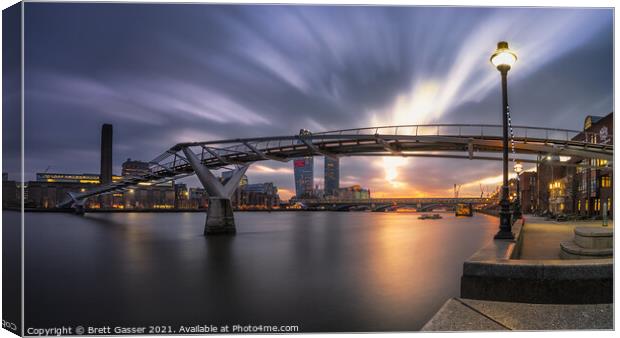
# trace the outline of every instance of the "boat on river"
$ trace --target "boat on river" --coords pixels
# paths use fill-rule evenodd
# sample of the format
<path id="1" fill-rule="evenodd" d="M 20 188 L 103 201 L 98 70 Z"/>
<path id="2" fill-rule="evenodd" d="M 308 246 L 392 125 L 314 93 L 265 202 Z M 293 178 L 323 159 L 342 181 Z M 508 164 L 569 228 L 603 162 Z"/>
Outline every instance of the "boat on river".
<path id="1" fill-rule="evenodd" d="M 418 219 L 423 219 L 421 220 L 428 219 L 441 219 L 442 217 L 441 215 L 437 214 L 431 214 L 433 215 L 428 214 L 424 214 L 420 216 L 419 215 Z"/>

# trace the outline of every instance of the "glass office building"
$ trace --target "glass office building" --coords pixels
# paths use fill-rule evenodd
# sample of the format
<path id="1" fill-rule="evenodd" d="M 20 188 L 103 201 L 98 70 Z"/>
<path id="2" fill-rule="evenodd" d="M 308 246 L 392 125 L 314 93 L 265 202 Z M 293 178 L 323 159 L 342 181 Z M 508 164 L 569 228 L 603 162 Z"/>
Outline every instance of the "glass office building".
<path id="1" fill-rule="evenodd" d="M 314 163 L 313 157 L 305 157 L 293 160 L 294 166 L 294 172 L 296 195 L 297 198 L 311 197 L 312 195 L 314 183 L 313 171 L 313 167 Z"/>
<path id="2" fill-rule="evenodd" d="M 324 168 L 324 191 L 326 196 L 333 196 L 339 187 L 339 159 L 335 158 L 325 157 Z"/>

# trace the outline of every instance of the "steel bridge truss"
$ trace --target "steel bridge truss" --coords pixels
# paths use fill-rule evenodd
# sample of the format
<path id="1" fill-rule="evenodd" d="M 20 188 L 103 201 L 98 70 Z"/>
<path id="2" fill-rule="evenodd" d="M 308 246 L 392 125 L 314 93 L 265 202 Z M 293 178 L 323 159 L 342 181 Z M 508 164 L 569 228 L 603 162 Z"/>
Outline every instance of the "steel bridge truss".
<path id="1" fill-rule="evenodd" d="M 498 156 L 488 156 L 492 153 L 502 153 L 502 125 L 466 124 L 433 124 L 431 125 L 407 125 L 352 129 L 285 136 L 233 139 L 198 142 L 179 143 L 169 149 L 149 162 L 149 172 L 140 176 L 125 177 L 119 181 L 77 194 L 58 206 L 68 206 L 77 199 L 84 199 L 92 196 L 123 191 L 141 185 L 159 184 L 189 176 L 194 174 L 194 170 L 184 154 L 184 150 L 192 151 L 204 166 L 210 170 L 238 168 L 259 161 L 271 160 L 286 162 L 298 157 L 313 156 L 340 157 L 347 156 L 388 156 L 458 158 L 482 160 L 503 160 Z M 611 167 L 613 159 L 613 142 L 610 137 L 602 143 L 597 140 L 598 135 L 571 130 L 534 127 L 513 126 L 515 149 L 516 154 L 526 156 L 518 160 L 528 163 L 539 162 L 530 155 L 563 156 L 580 159 L 604 159 Z M 557 163 L 548 162 L 553 165 L 575 165 L 574 161 Z"/>

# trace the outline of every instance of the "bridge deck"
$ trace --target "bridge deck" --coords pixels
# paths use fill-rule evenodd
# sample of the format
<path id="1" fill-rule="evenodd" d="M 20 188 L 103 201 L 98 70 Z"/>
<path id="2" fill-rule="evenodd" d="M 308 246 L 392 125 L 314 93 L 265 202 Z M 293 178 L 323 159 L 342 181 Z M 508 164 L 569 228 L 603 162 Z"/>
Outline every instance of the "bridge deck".
<path id="1" fill-rule="evenodd" d="M 150 162 L 150 173 L 144 175 L 124 178 L 120 181 L 79 194 L 81 198 L 125 190 L 145 182 L 160 183 L 192 175 L 193 169 L 183 154 L 182 148 L 192 148 L 202 163 L 210 169 L 215 169 L 267 160 L 273 160 L 285 162 L 295 158 L 307 156 L 328 156 L 332 157 L 351 156 L 413 156 L 459 158 L 483 160 L 501 160 L 500 157 L 479 154 L 502 153 L 502 140 L 501 125 L 449 124 L 378 127 L 342 130 L 303 135 L 236 139 L 183 143 L 177 144 Z M 613 161 L 613 143 L 610 138 L 606 143 L 594 143 L 589 141 L 595 139 L 592 135 L 574 130 L 513 126 L 515 150 L 517 154 L 526 156 L 521 162 L 537 162 L 527 156 L 536 155 L 555 155 L 568 156 L 578 159 L 600 158 Z M 72 200 L 67 200 L 59 205 L 68 206 Z"/>

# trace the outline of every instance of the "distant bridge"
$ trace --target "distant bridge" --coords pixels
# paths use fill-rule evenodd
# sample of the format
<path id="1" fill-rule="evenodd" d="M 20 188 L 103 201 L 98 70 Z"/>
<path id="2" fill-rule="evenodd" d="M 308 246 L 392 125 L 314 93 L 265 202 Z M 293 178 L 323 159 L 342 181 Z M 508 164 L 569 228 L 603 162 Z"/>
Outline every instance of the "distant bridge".
<path id="1" fill-rule="evenodd" d="M 381 198 L 359 199 L 303 199 L 299 200 L 300 203 L 310 206 L 335 205 L 428 205 L 432 204 L 451 205 L 461 204 L 464 203 L 477 205 L 482 204 L 487 204 L 497 202 L 495 199 L 487 198 L 473 198 L 466 197 L 462 198 Z"/>
<path id="2" fill-rule="evenodd" d="M 417 209 L 419 211 L 426 211 L 441 207 L 454 207 L 459 204 L 470 204 L 475 206 L 482 205 L 487 205 L 493 203 L 497 203 L 497 199 L 485 198 L 371 198 L 369 199 L 305 199 L 299 200 L 299 203 L 310 208 L 322 207 L 331 210 L 347 210 L 359 207 L 366 207 L 371 210 L 376 211 L 382 211 L 394 208 L 408 207 Z"/>
<path id="3" fill-rule="evenodd" d="M 312 205 L 339 204 L 418 204 L 457 204 L 461 203 L 484 204 L 494 201 L 492 198 L 480 198 L 468 197 L 458 198 L 442 197 L 440 198 L 380 198 L 358 199 L 338 199 L 340 198 L 332 199 L 327 198 L 325 199 L 302 199 L 298 202 L 305 204 Z"/>
<path id="4" fill-rule="evenodd" d="M 304 133 L 299 135 L 233 139 L 198 142 L 179 143 L 149 162 L 150 172 L 144 175 L 125 177 L 121 180 L 81 193 L 71 193 L 70 198 L 59 204 L 59 208 L 73 206 L 79 212 L 83 211 L 85 201 L 88 197 L 127 190 L 141 183 L 161 183 L 196 174 L 205 188 L 210 198 L 210 206 L 207 213 L 207 232 L 234 232 L 234 221 L 230 204 L 230 196 L 250 164 L 260 161 L 271 160 L 286 162 L 298 157 L 311 156 L 339 157 L 346 156 L 385 156 L 457 158 L 475 160 L 501 160 L 501 156 L 488 155 L 502 152 L 502 125 L 466 124 L 433 124 L 429 125 L 409 125 L 351 129 L 314 133 Z M 593 135 L 575 130 L 514 126 L 514 148 L 522 162 L 536 163 L 527 155 L 557 155 L 588 159 L 606 159 L 610 164 L 613 160 L 613 143 L 610 138 L 607 143 L 595 143 Z M 210 170 L 233 168 L 236 173 L 224 184 L 220 183 Z M 565 163 L 550 163 L 556 165 L 569 165 Z"/>

